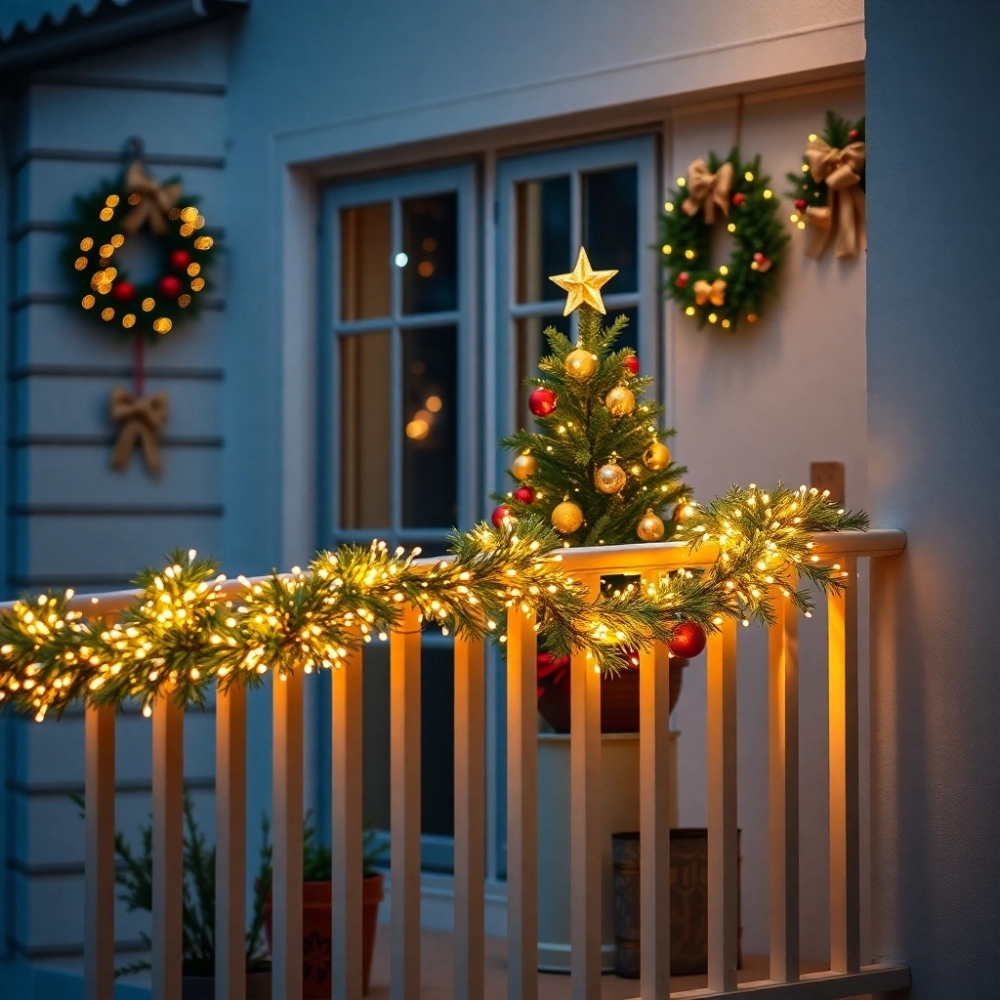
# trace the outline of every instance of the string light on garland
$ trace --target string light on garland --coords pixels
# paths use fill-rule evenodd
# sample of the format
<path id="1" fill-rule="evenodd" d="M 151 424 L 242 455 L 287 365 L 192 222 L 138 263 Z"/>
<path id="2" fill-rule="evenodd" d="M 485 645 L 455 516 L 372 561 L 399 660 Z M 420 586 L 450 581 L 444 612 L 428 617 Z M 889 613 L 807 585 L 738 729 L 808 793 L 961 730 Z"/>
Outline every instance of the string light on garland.
<path id="1" fill-rule="evenodd" d="M 813 551 L 813 532 L 865 528 L 866 516 L 844 512 L 815 490 L 791 490 L 779 484 L 773 491 L 735 488 L 703 507 L 691 503 L 692 513 L 678 531 L 693 547 L 718 544 L 719 556 L 708 569 L 664 573 L 642 588 L 632 586 L 590 599 L 586 588 L 564 571 L 557 556 L 562 540 L 537 518 L 526 517 L 494 527 L 484 524 L 450 537 L 451 557 L 418 563 L 419 550 L 390 552 L 384 541 L 320 553 L 309 567 L 257 581 L 224 579 L 213 560 L 177 551 L 164 568 L 140 573 L 135 597 L 113 623 L 85 617 L 71 591 L 22 599 L 0 613 L 0 701 L 39 720 L 74 703 L 119 705 L 134 699 L 148 712 L 155 699 L 168 696 L 180 703 L 204 704 L 213 685 L 259 685 L 267 675 L 338 668 L 349 650 L 387 635 L 399 623 L 404 603 L 417 608 L 421 624 L 462 636 L 505 639 L 507 614 L 515 608 L 534 613 L 539 639 L 553 656 L 568 655 L 573 648 L 589 653 L 598 671 L 619 670 L 634 651 L 655 642 L 681 642 L 691 623 L 707 633 L 715 631 L 725 618 L 773 623 L 772 590 L 780 586 L 800 612 L 811 612 L 812 596 L 785 583 L 793 572 L 825 590 L 843 590 L 845 573 L 837 563 L 824 564 Z"/>

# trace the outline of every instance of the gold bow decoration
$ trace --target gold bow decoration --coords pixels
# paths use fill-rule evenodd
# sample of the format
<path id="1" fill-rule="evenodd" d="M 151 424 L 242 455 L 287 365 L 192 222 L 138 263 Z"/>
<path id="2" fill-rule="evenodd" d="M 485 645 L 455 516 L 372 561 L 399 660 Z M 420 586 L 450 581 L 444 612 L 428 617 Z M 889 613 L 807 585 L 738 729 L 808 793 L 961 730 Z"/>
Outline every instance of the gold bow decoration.
<path id="1" fill-rule="evenodd" d="M 813 227 L 805 253 L 815 258 L 823 254 L 835 222 L 837 230 L 835 245 L 835 257 L 854 257 L 859 246 L 863 251 L 866 247 L 865 222 L 865 196 L 859 185 L 865 164 L 865 142 L 853 142 L 841 149 L 836 149 L 817 136 L 810 140 L 804 155 L 812 177 L 818 183 L 826 182 L 828 195 L 827 206 L 807 206 L 804 219 Z"/>
<path id="2" fill-rule="evenodd" d="M 710 283 L 704 280 L 696 280 L 694 287 L 696 305 L 701 306 L 708 302 L 715 306 L 719 307 L 723 305 L 725 300 L 726 281 L 720 278 Z"/>
<path id="3" fill-rule="evenodd" d="M 703 207 L 705 224 L 710 225 L 714 222 L 716 204 L 725 216 L 729 214 L 729 197 L 733 182 L 734 172 L 732 163 L 728 161 L 724 162 L 716 173 L 711 173 L 704 159 L 697 159 L 689 165 L 687 177 L 688 196 L 682 204 L 683 211 L 688 215 L 693 215 Z"/>
<path id="4" fill-rule="evenodd" d="M 125 218 L 122 224 L 124 231 L 133 236 L 148 221 L 151 232 L 157 235 L 164 235 L 168 230 L 168 217 L 170 212 L 177 204 L 184 190 L 180 182 L 163 185 L 148 174 L 144 165 L 138 160 L 133 160 L 127 169 L 125 179 L 125 185 L 129 195 L 129 204 L 133 204 L 133 198 L 137 198 L 132 209 Z"/>
<path id="5" fill-rule="evenodd" d="M 169 398 L 166 392 L 158 391 L 146 397 L 137 397 L 125 387 L 117 386 L 112 391 L 110 398 L 110 415 L 113 422 L 122 425 L 111 458 L 112 467 L 119 470 L 127 468 L 137 445 L 141 445 L 146 466 L 152 473 L 158 473 L 163 469 L 159 441 L 159 432 L 166 422 L 169 414 Z"/>

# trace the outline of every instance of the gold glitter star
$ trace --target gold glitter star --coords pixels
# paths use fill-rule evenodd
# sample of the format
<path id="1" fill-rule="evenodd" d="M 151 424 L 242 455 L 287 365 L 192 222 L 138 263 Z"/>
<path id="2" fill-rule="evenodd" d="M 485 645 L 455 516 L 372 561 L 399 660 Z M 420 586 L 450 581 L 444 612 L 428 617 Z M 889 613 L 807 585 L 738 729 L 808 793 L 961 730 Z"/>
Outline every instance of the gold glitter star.
<path id="1" fill-rule="evenodd" d="M 590 306 L 602 314 L 607 313 L 599 290 L 619 271 L 613 270 L 593 271 L 585 249 L 581 246 L 575 268 L 571 273 L 552 276 L 548 278 L 568 293 L 564 311 L 565 317 L 583 304 Z"/>

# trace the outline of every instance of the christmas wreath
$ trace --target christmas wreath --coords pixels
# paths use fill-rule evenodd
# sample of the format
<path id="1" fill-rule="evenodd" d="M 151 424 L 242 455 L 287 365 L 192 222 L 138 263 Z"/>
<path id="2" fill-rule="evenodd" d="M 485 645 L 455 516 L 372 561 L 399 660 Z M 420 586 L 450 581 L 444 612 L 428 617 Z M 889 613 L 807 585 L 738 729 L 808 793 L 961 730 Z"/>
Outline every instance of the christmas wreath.
<path id="1" fill-rule="evenodd" d="M 143 335 L 155 340 L 185 320 L 198 314 L 200 296 L 211 288 L 209 273 L 213 262 L 215 237 L 205 228 L 205 220 L 198 210 L 198 198 L 187 197 L 181 205 L 182 186 L 176 178 L 161 184 L 150 176 L 141 162 L 136 158 L 117 181 L 103 181 L 92 193 L 74 198 L 75 217 L 67 224 L 68 240 L 62 255 L 73 285 L 74 297 L 83 313 L 101 326 L 112 327 L 131 336 Z M 121 249 L 146 227 L 160 255 L 153 279 L 142 283 L 130 281 Z"/>
<path id="2" fill-rule="evenodd" d="M 810 239 L 805 251 L 808 256 L 819 257 L 825 249 L 832 232 L 836 227 L 835 253 L 836 257 L 850 257 L 856 254 L 858 247 L 865 250 L 865 118 L 852 122 L 831 109 L 827 114 L 823 135 L 810 134 L 800 172 L 788 172 L 787 177 L 792 186 L 788 194 L 794 201 L 795 211 L 790 218 L 801 230 L 811 226 Z"/>
<path id="3" fill-rule="evenodd" d="M 743 163 L 737 147 L 722 161 L 712 152 L 707 160 L 694 160 L 666 202 L 660 220 L 665 295 L 683 305 L 685 314 L 696 318 L 701 328 L 707 321 L 734 332 L 741 318 L 754 323 L 762 311 L 764 296 L 776 294 L 776 277 L 788 238 L 778 218 L 778 200 L 768 185 L 771 177 L 761 174 L 760 157 Z M 724 218 L 735 243 L 728 263 L 717 267 L 711 263 L 711 231 L 718 216 Z"/>

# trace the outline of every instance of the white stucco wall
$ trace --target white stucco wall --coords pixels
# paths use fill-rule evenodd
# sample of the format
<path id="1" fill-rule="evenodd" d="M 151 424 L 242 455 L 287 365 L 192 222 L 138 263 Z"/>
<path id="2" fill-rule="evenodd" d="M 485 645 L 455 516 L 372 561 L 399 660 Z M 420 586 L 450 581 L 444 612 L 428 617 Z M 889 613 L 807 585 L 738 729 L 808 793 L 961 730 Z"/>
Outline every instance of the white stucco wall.
<path id="1" fill-rule="evenodd" d="M 870 238 L 868 312 L 870 475 L 872 511 L 879 521 L 906 529 L 908 547 L 902 559 L 881 567 L 873 625 L 873 860 L 877 954 L 912 967 L 912 1000 L 958 997 L 981 1000 L 998 996 L 997 965 L 1000 958 L 1000 731 L 996 719 L 1000 696 L 1000 658 L 995 569 L 1000 552 L 994 507 L 1000 476 L 997 376 L 1000 357 L 995 297 L 1000 206 L 989 196 L 970 212 L 959 179 L 1000 156 L 995 107 L 1000 71 L 992 41 L 1000 36 L 1000 11 L 996 6 L 961 0 L 944 8 L 926 1 L 900 6 L 869 3 Z M 913 156 L 927 135 L 934 138 L 923 155 Z"/>
<path id="2" fill-rule="evenodd" d="M 569 136 L 589 137 L 640 120 L 665 129 L 669 178 L 711 146 L 724 151 L 732 140 L 733 102 L 688 114 L 670 108 L 728 94 L 851 74 L 865 57 L 861 3 L 764 3 L 496 4 L 357 7 L 291 19 L 280 5 L 259 0 L 236 38 L 231 75 L 230 224 L 242 258 L 234 273 L 227 366 L 227 440 L 244 444 L 227 450 L 226 562 L 253 571 L 302 560 L 315 546 L 314 342 L 316 289 L 314 249 L 315 193 L 322 179 L 447 157 L 478 157 L 484 149 Z M 791 249 L 781 297 L 764 321 L 732 338 L 669 321 L 665 339 L 673 360 L 667 394 L 679 436 L 677 449 L 700 496 L 709 496 L 735 481 L 805 480 L 810 460 L 837 459 L 846 462 L 850 504 L 866 503 L 863 262 L 803 262 L 799 238 Z M 766 681 L 763 634 L 741 633 L 740 823 L 744 828 L 744 926 L 747 951 L 766 952 Z M 819 615 L 803 632 L 803 953 L 820 960 L 826 956 L 826 829 L 824 619 Z M 746 151 L 762 151 L 777 193 L 785 190 L 784 171 L 798 167 L 806 134 L 820 127 L 827 106 L 855 115 L 863 111 L 860 86 L 801 91 L 747 104 L 742 132 Z M 700 824 L 704 816 L 704 685 L 701 665 L 692 668 L 677 721 L 683 730 L 681 821 Z M 294 53 L 295 73 L 263 73 L 260 68 L 284 53 Z M 265 775 L 269 763 L 263 742 L 253 769 Z M 253 724 L 263 734 L 270 725 L 263 703 Z M 261 462 L 284 476 L 261 478 Z"/>

